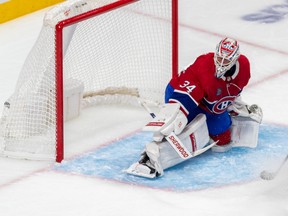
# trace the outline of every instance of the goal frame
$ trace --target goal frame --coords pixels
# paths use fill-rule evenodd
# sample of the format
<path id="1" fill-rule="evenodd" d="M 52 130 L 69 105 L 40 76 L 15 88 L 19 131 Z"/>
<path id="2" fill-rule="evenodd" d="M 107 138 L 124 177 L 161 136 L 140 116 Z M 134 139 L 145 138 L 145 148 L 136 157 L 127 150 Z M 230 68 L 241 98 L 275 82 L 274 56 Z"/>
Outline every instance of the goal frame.
<path id="1" fill-rule="evenodd" d="M 56 94 L 56 108 L 57 112 L 56 119 L 56 162 L 60 163 L 64 158 L 64 123 L 63 112 L 64 108 L 63 101 L 63 63 L 63 32 L 64 28 L 74 24 L 99 15 L 136 2 L 140 1 L 142 0 L 119 0 L 119 1 L 106 5 L 90 11 L 84 13 L 58 22 L 55 27 L 55 63 L 56 67 L 55 72 L 56 82 L 55 80 Z M 172 67 L 171 76 L 173 77 L 178 76 L 178 0 L 171 0 L 172 6 L 171 16 L 172 18 Z"/>

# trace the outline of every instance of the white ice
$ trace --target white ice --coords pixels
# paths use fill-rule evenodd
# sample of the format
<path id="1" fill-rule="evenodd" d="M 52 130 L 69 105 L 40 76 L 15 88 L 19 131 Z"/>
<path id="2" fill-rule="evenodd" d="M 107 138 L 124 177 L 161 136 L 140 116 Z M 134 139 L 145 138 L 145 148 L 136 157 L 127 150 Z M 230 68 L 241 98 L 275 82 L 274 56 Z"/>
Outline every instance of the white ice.
<path id="1" fill-rule="evenodd" d="M 286 165 L 279 176 L 272 181 L 256 181 L 237 185 L 191 192 L 177 192 L 154 189 L 121 183 L 94 177 L 56 172 L 49 168 L 54 164 L 50 162 L 17 160 L 8 158 L 0 158 L 0 214 L 7 216 L 33 216 L 58 215 L 77 216 L 81 215 L 114 216 L 126 216 L 130 215 L 145 216 L 191 215 L 198 216 L 241 216 L 245 215 L 268 216 L 288 216 L 288 169 Z M 208 51 L 213 51 L 216 44 L 222 37 L 227 36 L 234 37 L 239 40 L 242 52 L 247 55 L 251 62 L 252 77 L 249 86 L 243 91 L 243 98 L 249 103 L 256 103 L 262 106 L 264 113 L 264 123 L 281 125 L 288 128 L 288 114 L 287 110 L 288 86 L 288 45 L 287 41 L 288 33 L 288 18 L 284 17 L 281 21 L 269 24 L 241 20 L 241 16 L 257 12 L 274 5 L 283 5 L 277 12 L 288 13 L 288 2 L 283 0 L 255 0 L 251 1 L 229 0 L 205 0 L 201 1 L 193 0 L 181 0 L 180 12 L 186 10 L 189 15 L 181 20 L 181 38 L 191 37 L 193 42 L 187 45 L 191 50 L 191 56 L 182 56 L 183 61 L 180 65 L 186 65 L 192 62 L 196 56 Z M 101 145 L 107 144 L 139 129 L 149 118 L 146 112 L 134 107 L 114 106 L 91 108 L 82 114 L 80 119 L 67 123 L 65 131 L 65 139 L 68 144 L 65 149 L 66 160 L 94 149 Z M 0 25 L 0 63 L 1 67 L 0 90 L 0 103 L 4 102 L 11 94 L 16 83 L 22 64 L 35 41 L 41 28 L 43 15 L 47 9 L 45 9 Z M 194 1 L 193 7 L 189 8 L 183 7 L 186 1 Z M 80 125 L 86 129 L 79 134 L 76 127 Z M 282 159 L 275 159 L 275 165 L 280 164 Z"/>

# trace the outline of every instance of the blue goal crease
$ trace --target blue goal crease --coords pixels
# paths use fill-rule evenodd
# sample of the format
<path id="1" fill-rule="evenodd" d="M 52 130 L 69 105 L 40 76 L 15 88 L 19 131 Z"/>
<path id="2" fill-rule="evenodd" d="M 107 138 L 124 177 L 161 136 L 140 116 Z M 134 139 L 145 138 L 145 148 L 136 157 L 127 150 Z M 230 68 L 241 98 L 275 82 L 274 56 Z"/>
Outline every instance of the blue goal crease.
<path id="1" fill-rule="evenodd" d="M 105 146 L 101 147 L 94 151 L 82 155 L 76 158 L 54 166 L 53 170 L 59 170 L 66 172 L 98 177 L 155 188 L 179 191 L 185 191 L 198 190 L 225 186 L 237 183 L 253 181 L 259 178 L 259 174 L 264 168 L 262 162 L 284 157 L 288 150 L 288 146 L 286 143 L 286 136 L 288 133 L 288 127 L 284 127 L 269 125 L 260 125 L 258 144 L 255 149 L 247 148 L 234 148 L 230 151 L 225 153 L 215 153 L 210 150 L 194 158 L 166 170 L 164 176 L 154 179 L 150 179 L 129 175 L 125 171 L 130 165 L 138 160 L 143 149 L 146 143 L 151 141 L 152 134 L 148 132 L 139 132 L 128 137 Z"/>

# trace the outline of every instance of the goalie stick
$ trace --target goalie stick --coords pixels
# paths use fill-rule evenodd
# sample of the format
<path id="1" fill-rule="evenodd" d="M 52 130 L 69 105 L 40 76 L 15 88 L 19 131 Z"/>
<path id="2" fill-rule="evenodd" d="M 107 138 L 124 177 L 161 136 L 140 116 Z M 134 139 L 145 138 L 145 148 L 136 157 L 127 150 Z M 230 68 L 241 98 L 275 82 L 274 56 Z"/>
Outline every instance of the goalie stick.
<path id="1" fill-rule="evenodd" d="M 287 161 L 288 159 L 288 155 L 286 155 L 286 156 L 280 165 L 277 169 L 276 171 L 272 172 L 267 171 L 265 170 L 260 173 L 260 177 L 264 180 L 273 180 L 278 174 L 284 165 Z"/>
<path id="2" fill-rule="evenodd" d="M 218 143 L 216 142 L 212 142 L 203 148 L 195 151 L 192 153 L 190 153 L 190 152 L 184 145 L 174 132 L 172 132 L 167 136 L 164 137 L 173 148 L 179 156 L 183 159 L 188 159 L 194 157 L 203 153 L 211 148 Z M 141 106 L 149 113 L 152 118 L 155 118 L 156 116 L 147 105 L 145 101 L 146 100 L 138 100 Z M 185 152 L 185 154 L 182 153 Z"/>

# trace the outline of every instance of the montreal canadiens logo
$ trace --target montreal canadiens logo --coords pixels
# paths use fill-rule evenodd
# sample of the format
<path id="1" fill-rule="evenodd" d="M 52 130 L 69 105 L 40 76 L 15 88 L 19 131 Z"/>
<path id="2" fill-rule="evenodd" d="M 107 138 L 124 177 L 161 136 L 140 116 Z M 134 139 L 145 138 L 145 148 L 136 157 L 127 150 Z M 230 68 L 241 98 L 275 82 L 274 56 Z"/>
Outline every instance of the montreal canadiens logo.
<path id="1" fill-rule="evenodd" d="M 225 97 L 221 99 L 217 102 L 214 105 L 212 109 L 213 112 L 217 114 L 220 114 L 224 112 L 234 100 L 235 98 L 235 96 L 228 96 L 226 97 Z"/>

